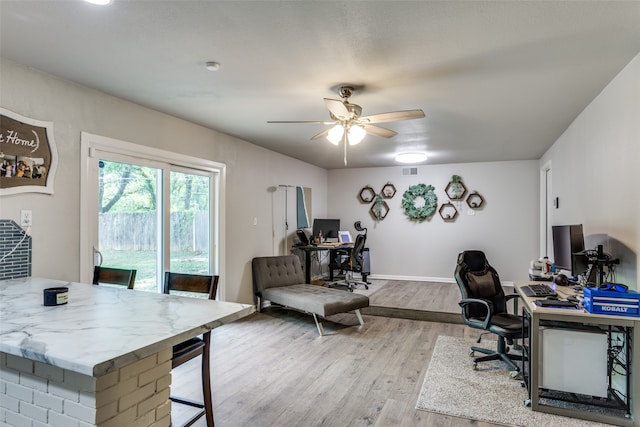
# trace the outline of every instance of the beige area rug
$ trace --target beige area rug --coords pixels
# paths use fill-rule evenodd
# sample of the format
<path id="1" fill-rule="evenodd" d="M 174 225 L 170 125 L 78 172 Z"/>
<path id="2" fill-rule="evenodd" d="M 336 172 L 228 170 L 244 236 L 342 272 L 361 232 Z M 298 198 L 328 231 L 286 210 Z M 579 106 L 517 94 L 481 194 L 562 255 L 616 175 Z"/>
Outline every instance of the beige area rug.
<path id="1" fill-rule="evenodd" d="M 511 379 L 509 373 L 501 362 L 484 362 L 478 364 L 478 370 L 474 371 L 469 355 L 469 349 L 476 341 L 446 336 L 439 336 L 436 343 L 416 406 L 417 409 L 448 415 L 511 426 L 533 427 L 546 426 L 570 427 L 605 426 L 606 424 L 592 422 L 533 411 L 524 405 L 524 400 L 528 398 L 526 390 L 518 380 Z M 495 342 L 483 340 L 483 347 L 495 348 Z"/>

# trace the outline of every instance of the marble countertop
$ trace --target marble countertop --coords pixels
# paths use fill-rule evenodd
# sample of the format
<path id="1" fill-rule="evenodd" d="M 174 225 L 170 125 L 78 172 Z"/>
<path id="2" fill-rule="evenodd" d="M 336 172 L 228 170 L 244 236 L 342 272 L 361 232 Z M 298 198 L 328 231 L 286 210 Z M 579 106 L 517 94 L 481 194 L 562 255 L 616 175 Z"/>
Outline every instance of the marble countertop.
<path id="1" fill-rule="evenodd" d="M 72 283 L 41 278 L 27 278 L 0 281 L 0 351 L 92 376 L 99 376 L 217 327 L 249 315 L 255 310 L 252 305 L 216 301 L 77 283 Z M 43 306 L 43 289 L 61 286 L 69 287 L 69 299 L 67 304 L 58 306 Z"/>

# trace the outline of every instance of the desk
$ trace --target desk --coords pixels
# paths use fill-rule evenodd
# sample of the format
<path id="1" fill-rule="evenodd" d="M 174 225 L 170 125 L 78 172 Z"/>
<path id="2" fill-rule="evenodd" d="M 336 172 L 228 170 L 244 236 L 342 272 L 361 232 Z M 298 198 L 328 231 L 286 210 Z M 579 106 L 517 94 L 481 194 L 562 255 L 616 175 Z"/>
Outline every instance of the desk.
<path id="1" fill-rule="evenodd" d="M 338 255 L 349 255 L 352 245 L 343 245 L 336 246 L 328 245 L 307 245 L 295 246 L 294 248 L 298 249 L 304 252 L 304 257 L 305 283 L 311 283 L 311 260 L 313 253 L 323 251 L 329 251 L 329 280 L 333 281 L 334 277 L 333 270 L 330 265 L 335 263 Z M 365 257 L 365 271 L 362 272 L 362 279 L 365 283 L 370 272 L 368 268 L 369 263 L 367 258 L 369 249 L 364 247 Z"/>
<path id="2" fill-rule="evenodd" d="M 628 332 L 630 340 L 631 366 L 640 367 L 640 318 L 611 315 L 592 314 L 584 310 L 544 308 L 536 306 L 533 302 L 538 298 L 524 296 L 522 287 L 531 283 L 527 281 L 517 281 L 514 286 L 523 303 L 523 314 L 529 321 L 529 339 L 524 344 L 525 355 L 528 351 L 529 361 L 524 363 L 523 371 L 530 395 L 532 410 L 624 426 L 640 426 L 640 382 L 635 377 L 632 370 L 628 383 L 631 395 L 631 417 L 618 416 L 578 409 L 574 406 L 562 407 L 545 404 L 541 395 L 540 380 L 544 367 L 542 362 L 541 339 L 541 328 L 567 327 L 564 325 L 572 325 L 579 329 L 585 325 L 611 330 L 611 328 Z M 576 294 L 575 290 L 570 287 L 556 286 L 548 283 L 558 294 L 562 298 Z M 583 375 L 589 375 L 588 371 Z"/>
<path id="3" fill-rule="evenodd" d="M 172 349 L 173 345 L 250 314 L 255 308 L 250 305 L 224 302 L 38 278 L 0 280 L 0 376 L 3 383 L 0 393 L 7 424 L 30 425 L 33 419 L 39 424 L 112 426 L 129 425 L 169 425 L 171 404 L 169 400 Z M 65 305 L 44 307 L 42 289 L 61 286 L 69 287 L 69 302 Z"/>

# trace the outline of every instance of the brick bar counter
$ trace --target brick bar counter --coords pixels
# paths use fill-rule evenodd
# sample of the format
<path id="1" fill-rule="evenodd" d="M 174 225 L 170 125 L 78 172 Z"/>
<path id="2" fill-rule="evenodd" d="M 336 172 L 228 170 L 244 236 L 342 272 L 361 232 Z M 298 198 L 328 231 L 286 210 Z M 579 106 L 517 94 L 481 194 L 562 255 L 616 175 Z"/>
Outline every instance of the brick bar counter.
<path id="1" fill-rule="evenodd" d="M 118 427 L 127 425 L 142 426 L 169 426 L 171 405 L 169 396 L 172 349 L 173 345 L 250 314 L 255 309 L 251 305 L 223 302 L 37 278 L 0 280 L 0 424 L 38 426 L 82 426 Z M 68 304 L 56 306 L 43 306 L 43 289 L 68 286 Z"/>

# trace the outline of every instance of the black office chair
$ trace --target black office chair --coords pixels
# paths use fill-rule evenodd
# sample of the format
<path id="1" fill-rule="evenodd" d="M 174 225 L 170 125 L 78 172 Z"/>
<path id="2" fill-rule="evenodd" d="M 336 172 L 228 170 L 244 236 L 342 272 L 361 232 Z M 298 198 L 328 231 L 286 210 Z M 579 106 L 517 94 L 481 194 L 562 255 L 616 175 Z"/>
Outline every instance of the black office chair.
<path id="1" fill-rule="evenodd" d="M 348 256 L 344 256 L 342 260 L 335 266 L 330 266 L 330 268 L 337 268 L 346 273 L 344 282 L 335 282 L 333 285 L 339 285 L 348 287 L 351 292 L 359 285 L 363 285 L 368 290 L 368 284 L 366 280 L 366 276 L 363 275 L 364 265 L 364 251 L 366 240 L 367 228 L 361 226 L 360 220 L 353 224 L 356 231 L 364 231 L 364 233 L 360 233 L 357 235 L 353 246 L 349 252 Z M 355 280 L 353 276 L 353 272 L 362 274 L 362 281 Z"/>
<path id="2" fill-rule="evenodd" d="M 129 289 L 133 289 L 137 271 L 134 269 L 124 269 L 96 266 L 94 268 L 93 280 L 92 282 L 95 286 L 101 283 L 106 284 L 126 286 Z"/>
<path id="3" fill-rule="evenodd" d="M 199 337 L 195 337 L 173 346 L 172 368 L 175 368 L 198 356 L 202 356 L 201 375 L 204 402 L 198 402 L 188 399 L 171 395 L 170 400 L 174 402 L 198 408 L 201 410 L 188 420 L 183 426 L 189 426 L 204 415 L 208 427 L 214 427 L 211 393 L 210 370 L 210 330 Z M 220 276 L 183 274 L 165 272 L 163 291 L 166 295 L 173 291 L 183 291 L 207 294 L 209 299 L 215 299 Z"/>
<path id="4" fill-rule="evenodd" d="M 459 253 L 455 270 L 455 279 L 460 289 L 462 298 L 459 304 L 462 309 L 462 317 L 465 324 L 473 328 L 484 330 L 497 335 L 497 350 L 491 350 L 475 346 L 471 347 L 470 355 L 473 356 L 476 351 L 487 355 L 473 359 L 473 368 L 477 370 L 477 363 L 492 360 L 503 360 L 512 371 L 519 372 L 520 368 L 513 362 L 522 360 L 522 356 L 518 354 L 511 354 L 508 345 L 513 345 L 513 339 L 525 338 L 527 328 L 523 328 L 523 317 L 507 312 L 507 301 L 514 298 L 518 294 L 505 295 L 497 272 L 488 262 L 483 251 L 471 250 Z"/>

